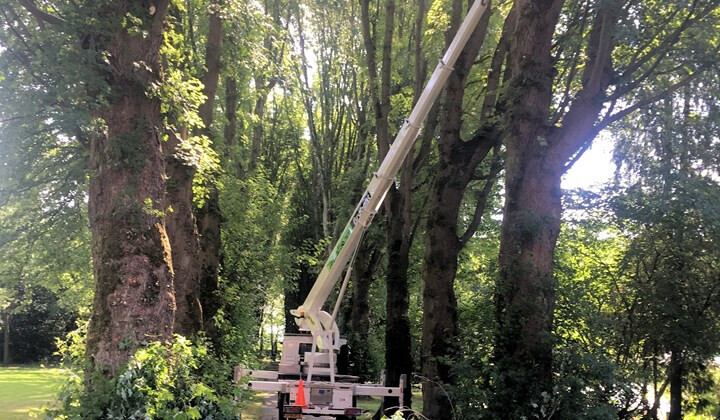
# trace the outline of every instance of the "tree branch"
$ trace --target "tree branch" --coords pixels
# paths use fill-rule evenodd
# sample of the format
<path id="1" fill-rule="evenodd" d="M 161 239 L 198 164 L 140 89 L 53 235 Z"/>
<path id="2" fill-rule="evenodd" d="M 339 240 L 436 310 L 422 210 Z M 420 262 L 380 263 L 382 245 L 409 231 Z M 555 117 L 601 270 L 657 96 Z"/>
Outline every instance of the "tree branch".
<path id="1" fill-rule="evenodd" d="M 599 131 L 605 128 L 611 124 L 623 118 L 637 110 L 664 98 L 671 93 L 682 87 L 687 85 L 698 77 L 705 69 L 695 71 L 680 81 L 672 85 L 668 88 L 660 92 L 645 99 L 639 101 L 634 104 L 623 109 L 612 115 L 609 115 L 602 120 L 597 126 Z M 717 47 L 713 53 L 717 53 L 718 49 Z"/>
<path id="2" fill-rule="evenodd" d="M 496 106 L 498 89 L 502 75 L 502 65 L 505 60 L 509 46 L 509 37 L 514 28 L 512 24 L 515 19 L 515 8 L 513 7 L 508 14 L 504 22 L 502 32 L 491 61 L 491 67 L 487 79 L 485 89 L 486 95 L 483 102 L 481 116 L 486 119 L 493 114 Z"/>
<path id="3" fill-rule="evenodd" d="M 430 194 L 426 194 L 423 200 L 422 206 L 420 207 L 420 211 L 418 211 L 414 221 L 413 221 L 407 241 L 408 244 L 412 244 L 423 216 L 425 215 L 425 210 L 424 210 L 427 206 L 428 199 Z"/>
<path id="4" fill-rule="evenodd" d="M 478 198 L 472 220 L 468 227 L 459 240 L 461 249 L 475 233 L 481 221 L 487 205 L 487 202 L 498 175 L 502 168 L 503 167 L 499 147 L 496 146 L 494 150 L 494 158 L 486 181 Z"/>
<path id="5" fill-rule="evenodd" d="M 653 48 L 646 54 L 642 57 L 638 58 L 645 47 L 639 48 L 632 61 L 619 77 L 621 80 L 628 78 L 646 63 L 654 57 L 663 55 L 667 51 L 675 44 L 685 30 L 703 16 L 693 14 L 697 5 L 698 0 L 695 0 L 690 8 L 689 12 L 683 21 L 670 36 L 664 39 L 660 44 Z M 666 24 L 673 20 L 677 12 L 675 10 L 668 18 Z M 653 35 L 655 36 L 650 37 L 646 46 L 658 38 L 658 34 Z M 664 28 L 665 24 L 660 27 Z"/>
<path id="6" fill-rule="evenodd" d="M 19 2 L 38 22 L 41 27 L 44 27 L 44 22 L 56 26 L 60 26 L 65 24 L 67 22 L 65 20 L 59 17 L 46 12 L 38 8 L 33 0 L 19 0 Z"/>
<path id="7" fill-rule="evenodd" d="M 439 121 L 439 117 L 441 109 L 441 101 L 439 100 L 433 104 L 425 121 L 421 143 L 412 165 L 413 177 L 417 175 L 430 154 L 432 147 L 432 141 L 435 136 L 435 134 Z"/>
<path id="8" fill-rule="evenodd" d="M 597 99 L 602 97 L 610 82 L 612 70 L 612 54 L 614 47 L 612 36 L 616 23 L 615 11 L 608 7 L 602 7 L 597 13 L 592 25 L 586 49 L 588 58 L 582 76 L 582 87 L 577 94 L 575 99 L 562 120 L 562 127 L 553 131 L 550 152 L 547 157 L 558 168 L 567 168 L 566 163 L 573 155 L 578 156 L 577 152 L 581 150 L 586 142 L 591 142 L 599 130 L 595 130 L 595 124 L 602 110 L 602 103 Z"/>

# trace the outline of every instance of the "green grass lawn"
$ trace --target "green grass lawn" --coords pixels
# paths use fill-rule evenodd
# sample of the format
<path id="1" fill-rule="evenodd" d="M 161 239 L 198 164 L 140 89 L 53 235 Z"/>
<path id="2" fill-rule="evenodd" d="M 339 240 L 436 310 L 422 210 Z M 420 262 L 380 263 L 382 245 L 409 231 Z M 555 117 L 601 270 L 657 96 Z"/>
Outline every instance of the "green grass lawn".
<path id="1" fill-rule="evenodd" d="M 6 420 L 25 419 L 31 417 L 31 413 L 39 413 L 41 407 L 55 403 L 57 390 L 64 380 L 65 374 L 62 369 L 31 366 L 19 366 L 17 367 L 0 367 L 0 419 Z"/>

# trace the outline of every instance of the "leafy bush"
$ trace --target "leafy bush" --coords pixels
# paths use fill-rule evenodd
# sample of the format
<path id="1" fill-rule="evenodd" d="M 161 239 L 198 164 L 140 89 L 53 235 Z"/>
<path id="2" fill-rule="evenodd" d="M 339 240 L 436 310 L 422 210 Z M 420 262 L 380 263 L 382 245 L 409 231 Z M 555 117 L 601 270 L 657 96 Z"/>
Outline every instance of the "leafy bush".
<path id="1" fill-rule="evenodd" d="M 176 336 L 172 342 L 166 343 L 153 342 L 137 351 L 127 364 L 110 380 L 97 371 L 86 378 L 76 375 L 63 391 L 60 397 L 62 408 L 47 412 L 48 418 L 65 419 L 198 419 L 226 419 L 237 418 L 237 408 L 232 399 L 218 393 L 210 384 L 208 372 L 213 371 L 213 360 L 209 357 L 207 348 L 203 342 L 194 345 L 182 336 Z M 79 337 L 75 336 L 62 349 L 67 354 L 74 353 L 72 358 L 77 362 Z"/>
<path id="2" fill-rule="evenodd" d="M 57 362 L 52 358 L 55 351 L 55 339 L 66 334 L 75 327 L 77 313 L 62 306 L 58 301 L 58 295 L 43 286 L 32 286 L 25 289 L 22 304 L 11 314 L 10 331 L 10 358 L 12 363 L 22 364 L 44 362 Z M 4 336 L 0 334 L 0 361 L 4 355 L 3 352 Z"/>

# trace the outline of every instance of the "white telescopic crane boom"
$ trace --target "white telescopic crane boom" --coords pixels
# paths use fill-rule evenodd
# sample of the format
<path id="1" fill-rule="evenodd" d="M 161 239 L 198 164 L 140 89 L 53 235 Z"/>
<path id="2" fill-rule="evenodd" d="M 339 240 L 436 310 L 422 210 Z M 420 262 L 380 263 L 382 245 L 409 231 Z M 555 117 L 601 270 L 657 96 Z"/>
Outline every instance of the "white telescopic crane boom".
<path id="1" fill-rule="evenodd" d="M 422 123 L 447 81 L 457 59 L 477 25 L 483 12 L 487 9 L 489 0 L 476 0 L 469 11 L 443 58 L 439 63 L 410 115 L 401 128 L 379 168 L 374 174 L 371 181 L 341 235 L 305 301 L 298 309 L 292 311 L 300 330 L 309 331 L 316 337 L 328 336 L 322 332 L 337 331 L 333 316 L 322 310 L 330 293 L 359 245 L 363 232 L 370 224 L 394 180 L 395 175 L 408 155 L 418 135 Z M 330 340 L 315 340 L 322 349 L 337 345 Z"/>

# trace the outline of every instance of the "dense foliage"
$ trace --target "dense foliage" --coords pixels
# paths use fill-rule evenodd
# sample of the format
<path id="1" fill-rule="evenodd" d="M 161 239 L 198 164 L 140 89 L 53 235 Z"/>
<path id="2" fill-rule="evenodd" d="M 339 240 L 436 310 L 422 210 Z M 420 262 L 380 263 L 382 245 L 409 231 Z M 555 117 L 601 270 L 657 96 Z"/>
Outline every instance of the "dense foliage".
<path id="1" fill-rule="evenodd" d="M 218 369 L 208 357 L 208 348 L 202 343 L 194 345 L 178 335 L 172 342 L 164 343 L 154 342 L 139 350 L 117 376 L 110 379 L 98 375 L 89 379 L 94 385 L 90 388 L 83 386 L 82 369 L 75 371 L 75 375 L 64 387 L 60 397 L 61 408 L 48 411 L 50 417 L 60 419 L 143 419 L 147 418 L 168 419 L 236 419 L 237 411 L 231 395 L 218 395 L 212 386 L 218 381 L 211 376 Z M 69 362 L 74 363 L 76 368 L 82 366 L 84 360 L 83 351 L 84 342 L 78 342 L 74 336 L 62 346 L 61 350 Z"/>

